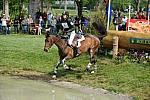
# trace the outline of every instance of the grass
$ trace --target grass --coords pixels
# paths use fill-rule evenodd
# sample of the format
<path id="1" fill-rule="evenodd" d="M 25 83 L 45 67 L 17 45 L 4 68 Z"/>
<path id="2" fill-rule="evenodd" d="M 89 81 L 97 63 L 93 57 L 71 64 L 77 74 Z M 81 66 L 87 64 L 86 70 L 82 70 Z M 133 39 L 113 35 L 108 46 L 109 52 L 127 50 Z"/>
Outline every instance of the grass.
<path id="1" fill-rule="evenodd" d="M 52 9 L 52 12 L 55 16 L 56 14 L 61 15 L 64 11 L 64 9 Z M 77 16 L 77 11 L 74 9 L 71 10 L 71 9 L 66 10 L 69 12 L 70 16 Z M 92 15 L 94 12 L 83 12 L 84 17 L 85 16 L 89 16 L 88 17 Z"/>
<path id="2" fill-rule="evenodd" d="M 117 93 L 123 93 L 133 97 L 137 100 L 149 100 L 150 98 L 150 64 L 142 64 L 126 62 L 119 63 L 115 60 L 110 57 L 106 56 L 106 57 L 98 55 L 98 63 L 97 61 L 98 66 L 97 73 L 93 74 L 92 74 L 85 72 L 85 67 L 89 60 L 89 55 L 85 54 L 80 57 L 68 61 L 67 64 L 74 70 L 72 71 L 64 71 L 62 67 L 60 67 L 58 72 L 59 74 L 58 78 L 59 80 L 68 81 L 80 84 L 82 85 L 91 86 L 95 88 L 102 88 Z M 56 46 L 54 46 L 51 48 L 49 53 L 43 52 L 44 40 L 45 39 L 44 35 L 39 36 L 31 35 L 16 34 L 12 34 L 10 35 L 0 35 L 0 71 L 4 71 L 19 70 L 28 70 L 42 72 L 46 74 L 47 74 L 52 71 L 57 62 L 58 58 L 58 54 Z"/>

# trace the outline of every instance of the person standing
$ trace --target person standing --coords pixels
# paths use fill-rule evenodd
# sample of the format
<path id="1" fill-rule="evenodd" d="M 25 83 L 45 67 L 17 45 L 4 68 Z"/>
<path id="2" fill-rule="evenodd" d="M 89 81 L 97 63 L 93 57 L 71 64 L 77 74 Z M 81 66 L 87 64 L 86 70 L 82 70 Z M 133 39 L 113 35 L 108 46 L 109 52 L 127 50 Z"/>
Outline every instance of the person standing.
<path id="1" fill-rule="evenodd" d="M 127 17 L 124 15 L 122 18 L 122 30 L 125 31 L 126 31 L 126 29 Z"/>
<path id="2" fill-rule="evenodd" d="M 44 23 L 43 28 L 46 28 L 47 14 L 45 11 L 42 15 L 42 16 Z"/>
<path id="3" fill-rule="evenodd" d="M 38 26 L 38 31 L 37 35 L 41 35 L 42 28 L 44 23 L 42 16 L 40 16 Z"/>
<path id="4" fill-rule="evenodd" d="M 53 16 L 50 22 L 50 28 L 51 26 L 50 31 L 51 34 L 55 34 L 56 32 L 56 24 L 57 22 L 56 17 Z"/>
<path id="5" fill-rule="evenodd" d="M 7 35 L 7 20 L 5 14 L 3 14 L 3 18 L 1 19 L 2 23 L 2 30 L 5 35 Z"/>
<path id="6" fill-rule="evenodd" d="M 16 16 L 13 23 L 14 29 L 15 32 L 18 33 L 19 33 L 19 18 L 20 17 Z"/>
<path id="7" fill-rule="evenodd" d="M 50 23 L 53 16 L 54 15 L 50 12 L 47 16 L 48 24 L 48 29 L 50 27 Z"/>
<path id="8" fill-rule="evenodd" d="M 31 27 L 33 23 L 33 20 L 31 15 L 30 14 L 28 20 L 27 18 L 28 26 L 28 31 L 30 35 L 30 33 Z"/>
<path id="9" fill-rule="evenodd" d="M 7 22 L 7 34 L 10 34 L 11 30 L 11 24 L 12 22 L 10 18 L 8 18 L 6 22 Z"/>
<path id="10" fill-rule="evenodd" d="M 28 32 L 28 23 L 27 18 L 25 18 L 23 19 L 21 25 L 22 23 L 22 30 L 24 34 Z"/>

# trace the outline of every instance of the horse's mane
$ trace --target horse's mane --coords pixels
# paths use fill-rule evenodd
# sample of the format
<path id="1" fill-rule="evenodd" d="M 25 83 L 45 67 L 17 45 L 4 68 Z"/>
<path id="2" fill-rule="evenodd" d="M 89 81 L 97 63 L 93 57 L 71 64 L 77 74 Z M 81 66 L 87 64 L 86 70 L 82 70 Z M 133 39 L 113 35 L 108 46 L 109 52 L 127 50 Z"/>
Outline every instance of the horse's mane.
<path id="1" fill-rule="evenodd" d="M 50 37 L 50 35 L 48 34 L 46 34 L 45 37 L 46 38 Z"/>

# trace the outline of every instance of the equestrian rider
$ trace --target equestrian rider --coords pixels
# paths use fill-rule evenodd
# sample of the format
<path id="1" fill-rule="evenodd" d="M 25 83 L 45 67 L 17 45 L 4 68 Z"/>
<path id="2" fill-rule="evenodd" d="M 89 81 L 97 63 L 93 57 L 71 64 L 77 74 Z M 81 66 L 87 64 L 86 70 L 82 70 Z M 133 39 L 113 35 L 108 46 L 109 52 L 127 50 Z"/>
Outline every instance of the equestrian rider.
<path id="1" fill-rule="evenodd" d="M 66 11 L 62 14 L 60 23 L 61 27 L 60 27 L 63 32 L 63 33 L 67 33 L 68 34 L 69 33 L 70 37 L 69 35 L 68 44 L 69 46 L 73 47 L 72 44 L 73 41 L 76 34 L 74 26 L 74 24 L 69 18 L 69 12 Z M 79 50 L 78 49 L 79 45 L 76 49 L 77 49 L 77 55 L 76 56 L 80 55 L 79 54 Z M 79 41 L 80 41 L 80 40 L 79 39 Z M 78 42 L 78 41 L 77 40 L 77 42 Z"/>

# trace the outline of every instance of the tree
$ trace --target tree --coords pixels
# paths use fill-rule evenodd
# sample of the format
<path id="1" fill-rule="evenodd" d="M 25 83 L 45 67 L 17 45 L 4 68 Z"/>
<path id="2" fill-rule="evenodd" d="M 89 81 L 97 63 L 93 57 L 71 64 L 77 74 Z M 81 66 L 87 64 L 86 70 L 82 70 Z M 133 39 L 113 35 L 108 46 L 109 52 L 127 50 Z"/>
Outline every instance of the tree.
<path id="1" fill-rule="evenodd" d="M 67 10 L 67 0 L 63 1 L 65 2 L 64 9 L 66 12 Z"/>
<path id="2" fill-rule="evenodd" d="M 136 5 L 136 9 L 139 13 L 140 9 L 140 6 L 141 0 L 134 0 L 134 1 Z"/>
<path id="3" fill-rule="evenodd" d="M 6 18 L 7 20 L 9 16 L 9 1 L 7 0 L 3 0 L 3 13 L 5 14 Z"/>
<path id="4" fill-rule="evenodd" d="M 97 0 L 83 0 L 83 5 L 88 7 L 89 8 L 94 8 L 96 6 Z"/>

